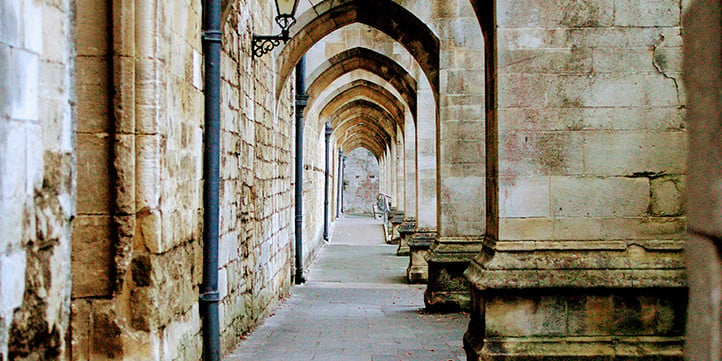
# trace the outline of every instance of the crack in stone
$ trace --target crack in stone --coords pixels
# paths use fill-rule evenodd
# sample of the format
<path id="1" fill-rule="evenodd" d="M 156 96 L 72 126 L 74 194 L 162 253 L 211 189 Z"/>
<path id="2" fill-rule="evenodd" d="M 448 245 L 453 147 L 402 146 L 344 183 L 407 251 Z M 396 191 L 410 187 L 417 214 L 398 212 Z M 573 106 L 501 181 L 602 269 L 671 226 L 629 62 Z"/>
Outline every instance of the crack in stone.
<path id="1" fill-rule="evenodd" d="M 663 77 L 672 81 L 675 87 L 675 92 L 677 100 L 678 107 L 683 107 L 681 100 L 679 85 L 677 79 L 673 77 L 668 75 L 657 62 L 657 44 L 652 44 L 649 48 L 650 53 L 651 57 L 651 61 L 652 65 L 658 74 L 662 75 Z M 664 42 L 664 36 L 661 34 L 658 43 Z"/>

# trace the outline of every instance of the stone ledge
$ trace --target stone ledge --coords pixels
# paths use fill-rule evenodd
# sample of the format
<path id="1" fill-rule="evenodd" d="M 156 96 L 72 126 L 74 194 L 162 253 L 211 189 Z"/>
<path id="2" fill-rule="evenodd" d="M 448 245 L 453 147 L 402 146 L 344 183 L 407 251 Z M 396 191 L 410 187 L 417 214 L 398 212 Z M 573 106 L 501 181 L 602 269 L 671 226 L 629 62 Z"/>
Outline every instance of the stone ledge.
<path id="1" fill-rule="evenodd" d="M 593 360 L 618 360 L 628 358 L 636 360 L 683 360 L 682 350 L 684 343 L 684 337 L 625 337 L 621 336 L 607 337 L 558 337 L 536 338 L 486 338 L 480 351 L 472 347 L 467 334 L 464 338 L 465 349 L 469 360 Z"/>
<path id="2" fill-rule="evenodd" d="M 581 288 L 607 287 L 620 288 L 661 287 L 686 287 L 684 262 L 681 249 L 673 248 L 662 245 L 661 251 L 650 251 L 639 246 L 636 241 L 633 244 L 622 250 L 588 250 L 571 252 L 570 249 L 547 251 L 532 250 L 521 252 L 498 251 L 491 257 L 487 255 L 478 255 L 471 263 L 464 276 L 478 289 L 564 288 L 568 287 Z"/>
<path id="3" fill-rule="evenodd" d="M 399 226 L 398 231 L 401 235 L 403 237 L 407 235 L 415 233 L 417 224 L 415 219 L 411 218 L 412 219 L 404 219 L 402 223 Z"/>
<path id="4" fill-rule="evenodd" d="M 486 272 L 478 276 L 471 266 L 465 274 L 471 283 L 480 290 L 489 289 L 555 288 L 588 288 L 609 287 L 613 288 L 686 287 L 684 269 L 676 270 L 563 270 L 521 270 Z"/>
<path id="5" fill-rule="evenodd" d="M 490 249 L 483 238 L 477 237 L 436 237 L 433 245 L 426 256 L 427 263 L 468 263 L 476 257 Z"/>
<path id="6" fill-rule="evenodd" d="M 491 260 L 483 265 L 486 270 L 524 270 L 531 269 L 546 270 L 569 269 L 666 269 L 685 268 L 681 250 L 669 252 L 646 251 L 636 246 L 632 246 L 628 250 L 622 251 L 593 250 L 577 251 L 547 251 L 517 252 L 496 252 Z"/>
<path id="7" fill-rule="evenodd" d="M 574 251 L 595 250 L 618 250 L 622 251 L 627 249 L 631 246 L 636 245 L 648 251 L 680 251 L 684 248 L 685 240 L 598 240 L 590 241 L 586 240 L 558 241 L 533 240 L 515 241 L 498 241 L 495 248 L 498 251 L 506 251 L 510 252 L 519 251 L 524 252 L 533 250 L 537 251 L 541 250 L 545 251 L 556 250 Z"/>
<path id="8" fill-rule="evenodd" d="M 396 211 L 393 214 L 393 215 L 389 220 L 392 225 L 397 226 L 403 223 L 404 219 L 404 212 L 402 211 Z"/>
<path id="9" fill-rule="evenodd" d="M 410 237 L 409 243 L 409 247 L 414 248 L 423 248 L 427 249 L 432 246 L 436 237 L 436 231 L 431 229 L 419 228 Z"/>

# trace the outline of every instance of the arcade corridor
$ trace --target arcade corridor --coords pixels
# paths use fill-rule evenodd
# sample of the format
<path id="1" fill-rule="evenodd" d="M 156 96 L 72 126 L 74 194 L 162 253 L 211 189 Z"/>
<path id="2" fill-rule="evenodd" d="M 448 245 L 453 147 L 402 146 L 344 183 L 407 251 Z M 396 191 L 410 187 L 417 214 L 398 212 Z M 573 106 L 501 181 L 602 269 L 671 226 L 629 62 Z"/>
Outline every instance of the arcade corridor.
<path id="1" fill-rule="evenodd" d="M 310 268 L 306 284 L 292 288 L 290 298 L 280 305 L 274 314 L 249 335 L 224 361 L 256 361 L 260 360 L 291 361 L 452 361 L 465 360 L 461 341 L 466 313 L 433 314 L 424 312 L 423 285 L 408 285 L 403 279 L 409 258 L 396 256 L 396 246 L 383 243 L 383 231 L 381 222 L 368 217 L 345 216 L 337 221 L 330 240 Z"/>
<path id="2" fill-rule="evenodd" d="M 280 361 L 288 358 L 402 360 L 534 361 L 623 360 L 718 361 L 722 356 L 722 54 L 722 3 L 717 0 L 4 0 L 0 2 L 0 361 L 218 361 L 222 359 Z M 343 215 L 370 211 L 386 215 L 386 246 L 377 235 L 378 224 Z M 424 314 L 420 310 L 470 310 L 465 314 Z M 361 166 L 353 158 L 360 152 L 372 167 Z"/>

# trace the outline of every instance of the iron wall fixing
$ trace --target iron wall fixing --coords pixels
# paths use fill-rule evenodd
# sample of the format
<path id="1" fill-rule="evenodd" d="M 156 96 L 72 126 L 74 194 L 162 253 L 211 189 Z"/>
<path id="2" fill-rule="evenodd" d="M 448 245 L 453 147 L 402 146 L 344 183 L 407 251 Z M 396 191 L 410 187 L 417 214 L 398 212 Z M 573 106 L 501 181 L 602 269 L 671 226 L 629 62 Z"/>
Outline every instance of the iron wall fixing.
<path id="1" fill-rule="evenodd" d="M 277 15 L 275 20 L 281 29 L 281 33 L 277 35 L 253 35 L 252 40 L 252 51 L 253 57 L 260 57 L 272 50 L 282 42 L 287 42 L 290 38 L 289 28 L 296 23 L 295 12 L 298 4 L 298 0 L 275 0 Z"/>

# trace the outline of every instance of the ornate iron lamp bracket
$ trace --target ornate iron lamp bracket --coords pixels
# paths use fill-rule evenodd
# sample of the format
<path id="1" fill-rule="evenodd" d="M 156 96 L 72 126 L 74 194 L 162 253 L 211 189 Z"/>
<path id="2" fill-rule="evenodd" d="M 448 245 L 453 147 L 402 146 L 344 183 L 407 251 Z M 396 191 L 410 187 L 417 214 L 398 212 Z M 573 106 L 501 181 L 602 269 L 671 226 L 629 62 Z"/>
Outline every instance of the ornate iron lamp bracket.
<path id="1" fill-rule="evenodd" d="M 252 49 L 253 57 L 260 57 L 271 51 L 282 42 L 287 42 L 290 38 L 289 29 L 297 20 L 292 16 L 282 15 L 275 18 L 277 23 L 281 28 L 281 33 L 278 35 L 253 35 L 252 42 Z"/>

